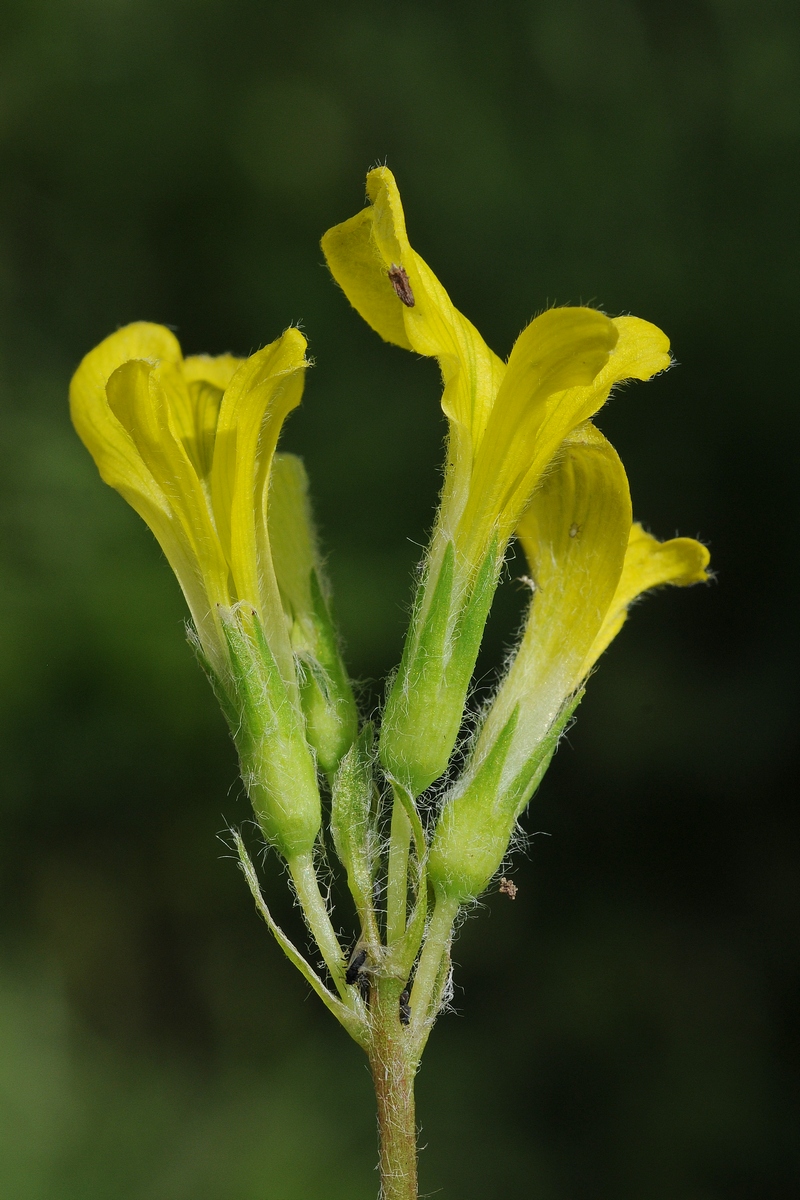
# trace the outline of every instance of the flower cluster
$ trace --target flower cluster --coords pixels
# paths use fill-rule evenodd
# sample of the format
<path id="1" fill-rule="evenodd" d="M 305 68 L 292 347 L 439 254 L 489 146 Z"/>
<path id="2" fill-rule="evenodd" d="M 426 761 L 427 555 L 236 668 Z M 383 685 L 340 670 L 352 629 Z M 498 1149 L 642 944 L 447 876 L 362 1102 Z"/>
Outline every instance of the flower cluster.
<path id="1" fill-rule="evenodd" d="M 184 357 L 172 332 L 143 322 L 118 331 L 85 357 L 70 386 L 73 421 L 105 480 L 119 491 L 151 527 L 180 583 L 191 613 L 195 645 L 223 707 L 240 755 L 243 779 L 264 835 L 283 857 L 339 995 L 335 997 L 270 919 L 240 839 L 245 871 L 261 909 L 284 949 L 358 1041 L 374 1050 L 382 1013 L 407 1030 L 410 1060 L 417 1061 L 446 984 L 449 940 L 456 911 L 484 891 L 506 854 L 516 822 L 535 791 L 598 658 L 619 631 L 635 598 L 662 584 L 685 586 L 706 579 L 709 554 L 699 542 L 681 537 L 661 544 L 633 521 L 628 481 L 618 455 L 591 421 L 618 383 L 648 379 L 670 366 L 669 342 L 657 327 L 632 316 L 613 318 L 587 307 L 552 308 L 535 318 L 518 337 L 506 363 L 491 351 L 408 240 L 400 197 L 392 173 L 380 167 L 367 176 L 368 206 L 324 235 L 322 246 L 332 274 L 356 310 L 384 340 L 439 361 L 443 380 L 442 407 L 449 423 L 445 480 L 401 662 L 384 705 L 376 753 L 371 725 L 362 727 L 340 653 L 312 522 L 306 476 L 299 458 L 275 453 L 283 422 L 301 399 L 306 365 L 304 338 L 294 327 L 248 359 Z M 527 559 L 531 600 L 521 641 L 492 700 L 480 714 L 462 772 L 442 793 L 426 829 L 418 798 L 446 773 L 467 715 L 468 686 L 510 539 L 517 538 Z M 348 967 L 317 883 L 313 858 L 322 824 L 320 779 L 331 788 L 331 837 L 348 879 L 361 927 Z M 370 1016 L 363 996 L 372 986 L 378 998 Z"/>

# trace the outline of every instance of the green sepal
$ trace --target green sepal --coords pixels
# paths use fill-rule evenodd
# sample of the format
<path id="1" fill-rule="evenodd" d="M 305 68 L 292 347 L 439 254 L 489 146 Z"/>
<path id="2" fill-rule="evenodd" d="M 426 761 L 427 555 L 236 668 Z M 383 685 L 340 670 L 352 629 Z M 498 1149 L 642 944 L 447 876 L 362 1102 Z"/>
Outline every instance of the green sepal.
<path id="1" fill-rule="evenodd" d="M 376 824 L 375 799 L 376 790 L 373 775 L 373 756 L 374 728 L 371 723 L 367 723 L 356 741 L 344 755 L 333 783 L 330 825 L 336 852 L 347 873 L 348 885 L 363 927 L 368 928 L 372 924 L 374 870 L 379 851 L 379 839 Z"/>
<path id="2" fill-rule="evenodd" d="M 573 717 L 578 706 L 585 694 L 585 689 L 581 689 L 566 701 L 548 732 L 543 739 L 536 751 L 518 773 L 509 789 L 509 798 L 516 797 L 515 820 L 520 817 L 531 800 L 543 778 L 557 749 L 562 736 Z"/>
<path id="3" fill-rule="evenodd" d="M 499 575 L 500 565 L 496 538 L 467 590 L 460 589 L 456 575 L 455 551 L 452 541 L 446 547 L 435 583 L 427 579 L 413 616 L 402 659 L 386 705 L 381 730 L 380 757 L 387 774 L 415 798 L 445 772 L 462 724 L 467 694 Z M 430 598 L 426 606 L 423 599 L 430 589 Z"/>
<path id="4" fill-rule="evenodd" d="M 227 687 L 222 679 L 212 666 L 202 647 L 200 640 L 193 626 L 187 625 L 187 640 L 193 651 L 210 684 L 215 697 L 219 704 L 232 735 L 236 732 L 239 722 L 239 718 L 236 706 L 232 700 Z"/>
<path id="5" fill-rule="evenodd" d="M 428 876 L 437 894 L 460 904 L 476 899 L 485 889 L 500 866 L 508 850 L 516 822 L 534 794 L 550 763 L 559 741 L 584 693 L 580 692 L 562 708 L 550 729 L 510 782 L 503 783 L 504 769 L 513 744 L 519 718 L 519 707 L 515 708 L 488 754 L 463 792 L 444 802 L 433 836 L 428 862 Z"/>
<path id="6" fill-rule="evenodd" d="M 241 606 L 234 611 L 220 610 L 220 620 L 227 648 L 231 675 L 228 693 L 230 713 L 228 717 L 239 755 L 242 777 L 255 813 L 265 837 L 287 859 L 312 852 L 320 828 L 321 810 L 314 757 L 306 741 L 303 718 L 282 677 L 255 610 Z"/>
<path id="7" fill-rule="evenodd" d="M 312 607 L 302 623 L 297 621 L 293 633 L 301 675 L 300 686 L 301 703 L 306 721 L 307 737 L 315 751 L 320 768 L 330 778 L 338 767 L 341 760 L 353 744 L 358 732 L 358 715 L 352 690 L 340 653 L 336 633 L 316 569 L 311 569 L 309 582 Z"/>
<path id="8" fill-rule="evenodd" d="M 473 673 L 492 602 L 498 583 L 500 567 L 496 537 L 481 565 L 469 594 L 469 601 L 460 614 L 454 639 L 454 648 L 448 674 L 448 687 L 450 692 L 459 692 L 465 696 Z"/>

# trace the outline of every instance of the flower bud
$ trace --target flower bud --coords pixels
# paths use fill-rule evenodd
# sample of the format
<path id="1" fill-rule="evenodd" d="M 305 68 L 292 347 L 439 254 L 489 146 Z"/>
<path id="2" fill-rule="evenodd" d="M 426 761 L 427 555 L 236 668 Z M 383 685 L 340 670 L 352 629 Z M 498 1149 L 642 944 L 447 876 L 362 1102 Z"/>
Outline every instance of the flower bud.
<path id="1" fill-rule="evenodd" d="M 324 577 L 315 535 L 308 494 L 308 481 L 302 461 L 292 454 L 277 454 L 273 462 L 268 511 L 268 530 L 274 568 L 283 606 L 290 626 L 290 637 L 300 679 L 300 699 L 306 723 L 307 737 L 316 754 L 319 767 L 330 777 L 335 773 L 341 759 L 353 743 L 357 734 L 358 718 L 353 694 L 340 653 L 337 636 L 323 588 Z"/>
<path id="2" fill-rule="evenodd" d="M 372 745 L 375 732 L 371 724 L 367 724 L 358 740 L 343 758 L 332 788 L 331 829 L 337 854 L 347 873 L 349 888 L 363 923 L 366 913 L 371 909 L 374 867 L 378 856 L 379 840 L 375 823 L 374 805 L 375 787 L 372 774 Z"/>

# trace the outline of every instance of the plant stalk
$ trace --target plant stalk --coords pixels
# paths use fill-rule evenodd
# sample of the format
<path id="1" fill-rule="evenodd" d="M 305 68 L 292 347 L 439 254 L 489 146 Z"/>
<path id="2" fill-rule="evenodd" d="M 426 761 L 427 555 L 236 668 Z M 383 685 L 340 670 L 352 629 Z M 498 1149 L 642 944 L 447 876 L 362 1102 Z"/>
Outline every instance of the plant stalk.
<path id="1" fill-rule="evenodd" d="M 412 1029 L 415 1042 L 415 1053 L 420 1056 L 437 1015 L 441 997 L 441 989 L 447 977 L 442 974 L 449 969 L 449 956 L 454 924 L 458 911 L 458 902 L 438 895 L 428 927 L 422 953 L 417 968 L 410 1000 Z"/>
<path id="2" fill-rule="evenodd" d="M 352 997 L 345 983 L 345 970 L 343 953 L 335 932 L 324 900 L 320 892 L 319 885 L 311 854 L 303 854 L 288 860 L 287 864 L 304 915 L 340 996 L 351 1006 Z"/>
<path id="3" fill-rule="evenodd" d="M 417 1065 L 409 1030 L 400 1020 L 400 1000 L 404 984 L 397 979 L 389 978 L 376 981 L 372 999 L 373 1033 L 369 1054 L 377 1104 L 381 1190 L 381 1200 L 417 1200 L 417 1135 L 415 1118 L 414 1081 Z"/>

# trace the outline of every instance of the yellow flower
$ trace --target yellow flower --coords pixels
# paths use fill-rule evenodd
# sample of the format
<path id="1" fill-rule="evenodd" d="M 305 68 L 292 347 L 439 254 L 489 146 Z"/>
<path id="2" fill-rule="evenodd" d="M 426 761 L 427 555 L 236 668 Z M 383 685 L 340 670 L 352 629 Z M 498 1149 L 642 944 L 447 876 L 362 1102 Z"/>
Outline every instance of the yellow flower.
<path id="1" fill-rule="evenodd" d="M 543 473 L 567 434 L 603 406 L 613 385 L 627 379 L 647 379 L 670 365 L 669 342 L 657 327 L 633 317 L 610 318 L 589 308 L 555 308 L 534 319 L 516 340 L 507 364 L 491 351 L 473 325 L 454 306 L 438 279 L 409 243 L 399 194 L 392 172 L 381 166 L 367 176 L 368 206 L 351 219 L 329 230 L 321 241 L 331 272 L 357 311 L 385 340 L 439 360 L 444 385 L 442 407 L 450 422 L 449 469 L 440 519 L 442 532 L 474 564 L 480 562 L 496 532 L 501 546 L 507 541 Z"/>
<path id="2" fill-rule="evenodd" d="M 304 337 L 294 328 L 250 358 L 194 356 L 184 359 L 176 337 L 165 327 L 142 322 L 130 325 L 109 336 L 83 359 L 71 383 L 70 401 L 73 423 L 107 483 L 117 489 L 152 529 L 183 589 L 202 648 L 214 670 L 224 678 L 228 671 L 226 643 L 220 627 L 220 613 L 244 602 L 256 609 L 288 688 L 297 687 L 291 649 L 270 552 L 267 525 L 267 495 L 273 454 L 284 418 L 300 402 L 306 365 Z"/>
<path id="3" fill-rule="evenodd" d="M 399 193 L 390 170 L 378 167 L 367 175 L 368 207 L 326 233 L 321 243 L 332 273 L 357 311 L 385 340 L 439 360 L 443 381 L 442 407 L 449 421 L 447 468 L 443 493 L 403 662 L 388 702 L 381 733 L 381 757 L 389 774 L 416 795 L 445 769 L 456 738 L 484 624 L 508 540 L 563 441 L 603 405 L 614 385 L 628 379 L 647 379 L 670 365 L 669 342 L 657 327 L 633 317 L 610 318 L 591 308 L 552 308 L 534 319 L 519 336 L 506 363 L 494 354 L 471 323 L 453 305 L 438 279 L 409 243 Z"/>
<path id="4" fill-rule="evenodd" d="M 577 690 L 626 619 L 628 607 L 642 593 L 667 583 L 683 586 L 706 580 L 709 552 L 694 539 L 677 538 L 662 544 L 632 523 L 629 487 L 623 466 L 612 445 L 588 422 L 567 439 L 559 458 L 522 517 L 517 532 L 528 562 L 534 593 L 523 639 L 475 748 L 479 759 L 517 705 L 520 709 L 519 728 L 520 756 L 542 740 L 566 702 Z M 505 770 L 514 772 L 515 756 L 511 754 Z"/>
<path id="5" fill-rule="evenodd" d="M 612 446 L 589 421 L 566 438 L 560 454 L 520 521 L 517 534 L 528 559 L 533 596 L 522 642 L 483 723 L 464 775 L 444 803 L 431 854 L 430 876 L 443 892 L 464 899 L 479 894 L 500 865 L 515 823 L 544 772 L 589 671 L 624 623 L 629 606 L 644 592 L 665 584 L 684 586 L 707 580 L 708 550 L 694 539 L 676 538 L 661 544 L 632 521 L 629 488 L 624 468 Z"/>
<path id="6" fill-rule="evenodd" d="M 306 363 L 304 338 L 295 328 L 249 358 L 195 356 L 184 359 L 174 334 L 159 325 L 136 323 L 114 333 L 86 356 L 72 380 L 70 398 L 73 422 L 106 481 L 123 495 L 154 532 L 186 596 L 202 655 L 236 741 L 246 787 L 266 837 L 293 863 L 310 856 L 320 825 L 320 803 L 312 745 L 322 768 L 331 774 L 356 735 L 355 708 L 323 597 L 303 467 L 293 456 L 278 456 L 278 504 L 268 503 L 275 448 L 285 417 L 301 401 Z"/>

